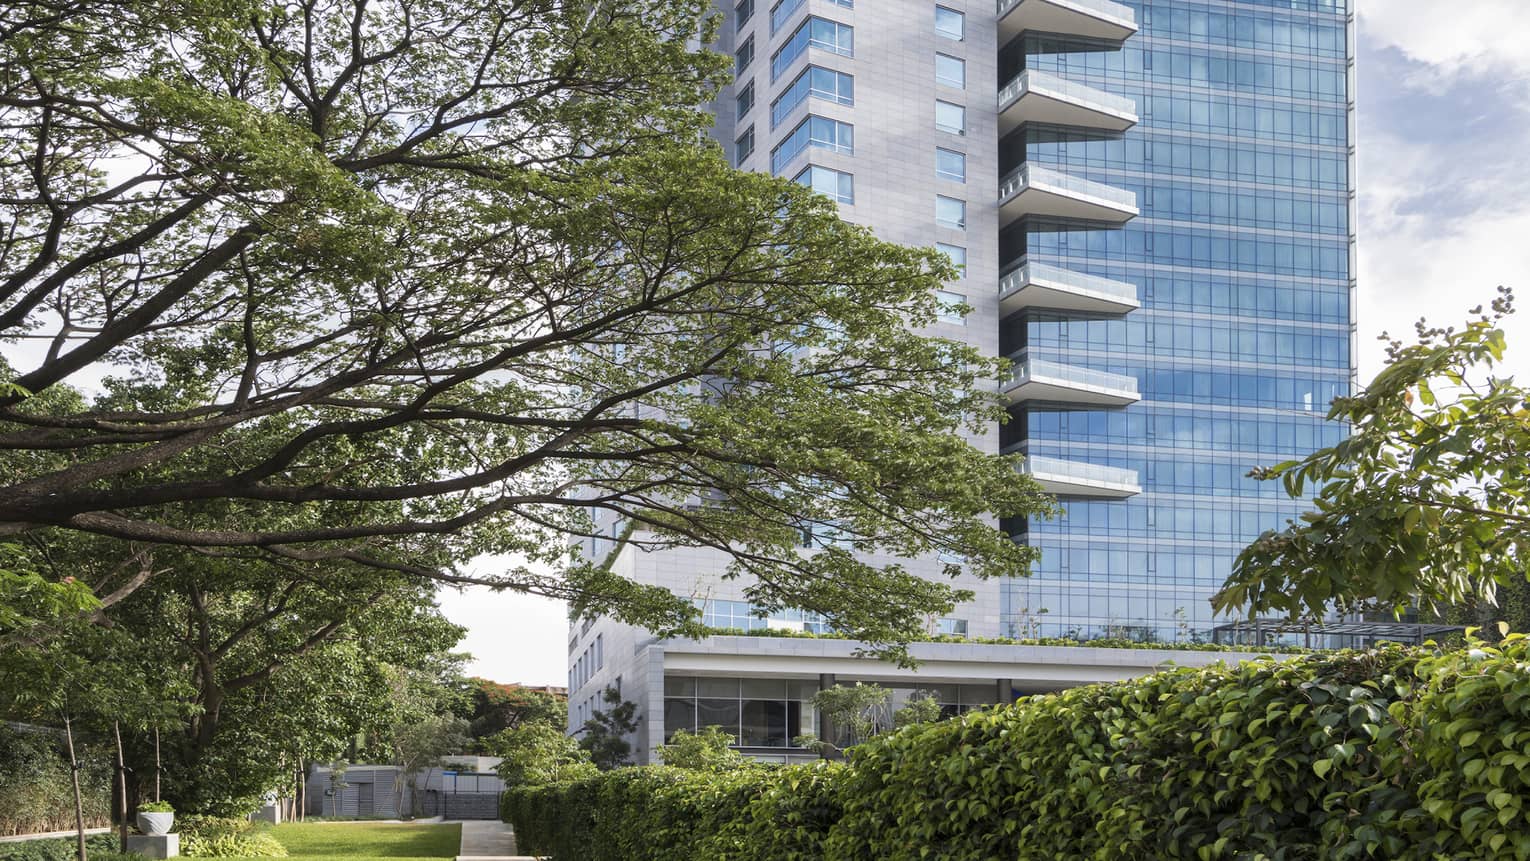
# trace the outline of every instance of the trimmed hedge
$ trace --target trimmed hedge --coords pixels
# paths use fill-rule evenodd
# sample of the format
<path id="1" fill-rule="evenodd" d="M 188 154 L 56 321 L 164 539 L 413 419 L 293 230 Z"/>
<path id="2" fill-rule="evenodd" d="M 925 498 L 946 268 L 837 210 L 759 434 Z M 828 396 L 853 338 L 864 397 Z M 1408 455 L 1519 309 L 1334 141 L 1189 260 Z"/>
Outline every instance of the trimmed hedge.
<path id="1" fill-rule="evenodd" d="M 1530 646 L 1517 636 L 1499 647 L 1441 653 L 1396 647 L 1162 673 L 1132 682 L 1075 689 L 884 735 L 855 749 L 847 766 L 754 767 L 718 776 L 653 766 L 621 770 L 570 783 L 507 791 L 503 811 L 526 851 L 567 859 L 738 861 L 776 859 L 850 861 L 1140 858 L 1269 861 L 1300 859 L 1530 859 Z"/>

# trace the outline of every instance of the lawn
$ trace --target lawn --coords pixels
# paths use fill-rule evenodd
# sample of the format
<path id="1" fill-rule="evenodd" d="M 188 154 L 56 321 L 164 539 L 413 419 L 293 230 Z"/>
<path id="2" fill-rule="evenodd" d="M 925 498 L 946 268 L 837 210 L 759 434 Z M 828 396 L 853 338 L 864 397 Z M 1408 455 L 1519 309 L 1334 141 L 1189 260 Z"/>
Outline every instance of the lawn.
<path id="1" fill-rule="evenodd" d="M 376 858 L 430 860 L 456 857 L 460 847 L 460 824 L 401 824 L 372 822 L 334 823 L 289 823 L 276 826 L 268 832 L 287 849 L 293 861 L 357 861 Z"/>

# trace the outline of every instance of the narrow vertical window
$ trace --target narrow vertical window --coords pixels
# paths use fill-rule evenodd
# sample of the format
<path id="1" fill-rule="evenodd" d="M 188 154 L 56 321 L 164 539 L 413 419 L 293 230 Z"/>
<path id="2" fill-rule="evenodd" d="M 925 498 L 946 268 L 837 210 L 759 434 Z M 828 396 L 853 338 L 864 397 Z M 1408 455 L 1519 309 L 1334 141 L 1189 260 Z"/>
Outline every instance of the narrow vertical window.
<path id="1" fill-rule="evenodd" d="M 936 129 L 954 134 L 965 135 L 965 106 L 944 101 L 936 100 Z"/>
<path id="2" fill-rule="evenodd" d="M 964 40 L 964 13 L 942 6 L 935 6 L 935 29 L 937 34 L 943 37 L 959 41 Z"/>
<path id="3" fill-rule="evenodd" d="M 944 54 L 937 53 L 935 60 L 935 75 L 937 83 L 958 89 L 965 89 L 965 61 L 959 58 Z"/>
<path id="4" fill-rule="evenodd" d="M 740 119 L 746 115 L 753 106 L 755 99 L 754 81 L 750 80 L 738 93 L 736 100 L 736 104 L 737 110 L 736 117 Z"/>
<path id="5" fill-rule="evenodd" d="M 959 182 L 966 182 L 966 159 L 965 154 L 958 151 L 936 147 L 936 173 L 939 178 Z"/>
<path id="6" fill-rule="evenodd" d="M 947 256 L 958 269 L 958 278 L 966 278 L 967 249 L 961 246 L 936 242 L 936 248 Z"/>
<path id="7" fill-rule="evenodd" d="M 736 31 L 742 30 L 752 16 L 754 9 L 754 0 L 740 0 L 735 5 L 735 23 Z"/>
<path id="8" fill-rule="evenodd" d="M 753 153 L 755 145 L 754 134 L 754 127 L 752 123 L 745 132 L 735 140 L 735 166 L 741 166 L 748 157 Z"/>
<path id="9" fill-rule="evenodd" d="M 751 34 L 737 50 L 735 54 L 736 60 L 736 73 L 742 73 L 751 64 L 754 54 L 754 38 Z"/>
<path id="10" fill-rule="evenodd" d="M 936 222 L 941 226 L 956 229 L 966 229 L 966 214 L 965 201 L 940 195 L 936 195 Z"/>

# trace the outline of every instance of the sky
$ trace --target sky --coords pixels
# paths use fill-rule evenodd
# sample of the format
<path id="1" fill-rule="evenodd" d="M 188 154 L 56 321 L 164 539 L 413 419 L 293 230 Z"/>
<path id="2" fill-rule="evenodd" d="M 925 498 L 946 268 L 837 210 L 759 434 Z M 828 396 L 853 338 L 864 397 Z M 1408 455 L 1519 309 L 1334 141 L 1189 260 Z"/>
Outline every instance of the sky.
<path id="1" fill-rule="evenodd" d="M 1521 290 L 1522 318 L 1510 323 L 1507 372 L 1530 379 L 1530 198 L 1530 2 L 1519 0 L 1358 0 L 1358 211 L 1359 249 L 1358 358 L 1360 380 L 1369 380 L 1385 360 L 1378 334 L 1412 335 L 1414 322 L 1422 316 L 1439 325 L 1461 325 L 1471 307 L 1491 301 L 1500 283 Z M 472 671 L 500 681 L 561 684 L 566 680 L 566 612 L 561 604 L 544 599 L 476 590 L 442 595 L 446 615 L 470 630 L 461 647 L 475 655 Z"/>

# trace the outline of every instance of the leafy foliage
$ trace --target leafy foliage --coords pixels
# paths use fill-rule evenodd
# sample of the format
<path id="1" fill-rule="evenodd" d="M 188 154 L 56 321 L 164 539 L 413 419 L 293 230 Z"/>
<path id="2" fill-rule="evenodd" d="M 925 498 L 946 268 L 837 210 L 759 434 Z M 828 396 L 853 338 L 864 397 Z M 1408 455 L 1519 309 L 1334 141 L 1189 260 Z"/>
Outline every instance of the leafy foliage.
<path id="1" fill-rule="evenodd" d="M 679 729 L 672 735 L 670 741 L 658 749 L 659 757 L 664 764 L 672 767 L 702 771 L 719 772 L 734 770 L 748 762 L 747 758 L 731 748 L 736 742 L 736 737 L 716 726 L 711 726 L 694 733 Z"/>
<path id="2" fill-rule="evenodd" d="M 585 723 L 578 743 L 581 749 L 588 753 L 591 761 L 603 771 L 630 763 L 631 744 L 628 738 L 638 730 L 637 706 L 634 702 L 622 700 L 619 690 L 610 686 L 602 692 L 602 699 L 606 707 L 595 712 Z"/>
<path id="3" fill-rule="evenodd" d="M 561 729 L 567 722 L 567 708 L 566 699 L 552 693 L 518 685 L 500 683 L 478 677 L 469 677 L 465 681 L 469 703 L 464 717 L 468 720 L 472 737 L 480 740 L 507 730 L 535 723 L 541 723 Z"/>
<path id="4" fill-rule="evenodd" d="M 73 838 L 63 839 L 52 838 L 0 844 L 0 861 L 77 861 L 76 843 Z M 103 859 L 113 855 L 118 846 L 118 838 L 111 834 L 98 834 L 87 837 L 87 856 L 92 859 Z M 134 861 L 130 858 L 121 861 Z"/>
<path id="5" fill-rule="evenodd" d="M 181 836 L 181 853 L 188 857 L 286 857 L 288 853 L 284 846 L 268 833 L 270 828 L 239 818 L 225 818 L 206 816 L 188 816 L 179 818 L 177 829 Z"/>
<path id="6" fill-rule="evenodd" d="M 497 773 L 508 786 L 552 783 L 587 776 L 597 770 L 589 756 L 576 739 L 566 735 L 562 728 L 536 722 L 505 730 L 484 740 L 484 750 L 490 755 L 502 757 Z"/>
<path id="7" fill-rule="evenodd" d="M 1242 552 L 1214 604 L 1219 611 L 1272 610 L 1320 617 L 1331 609 L 1447 612 L 1451 607 L 1478 601 L 1494 605 L 1501 585 L 1524 589 L 1530 556 L 1530 390 L 1493 374 L 1506 346 L 1500 320 L 1512 311 L 1511 294 L 1505 289 L 1491 309 L 1459 330 L 1430 328 L 1419 322 L 1417 344 L 1390 343 L 1388 365 L 1361 393 L 1335 401 L 1328 418 L 1348 423 L 1354 432 L 1346 440 L 1301 459 L 1254 472 L 1257 477 L 1280 481 L 1293 498 L 1315 490 L 1314 509 L 1282 532 L 1267 532 Z"/>
<path id="8" fill-rule="evenodd" d="M 0 723 L 0 794 L 0 836 L 65 830 L 74 828 L 74 805 L 69 775 L 69 763 L 62 750 L 63 742 L 52 729 L 21 730 Z M 110 821 L 111 767 L 99 750 L 82 751 L 82 769 L 80 773 L 87 828 L 103 825 Z M 75 845 L 71 840 L 68 847 L 72 858 Z M 0 848 L 0 860 L 5 858 L 4 850 Z"/>
<path id="9" fill-rule="evenodd" d="M 853 749 L 846 767 L 753 768 L 720 774 L 656 767 L 622 770 L 567 783 L 507 792 L 503 811 L 530 848 L 563 857 L 599 859 L 797 859 L 905 861 L 934 857 L 957 861 L 1150 858 L 1169 859 L 1385 859 L 1422 861 L 1522 859 L 1530 854 L 1530 834 L 1522 827 L 1530 760 L 1522 751 L 1530 726 L 1530 639 L 1512 634 L 1499 646 L 1444 652 L 1396 647 L 1162 673 L 1127 683 L 1075 689 L 881 735 Z"/>
<path id="10" fill-rule="evenodd" d="M 165 3 L 24 4 L 9 18 L 0 97 L 7 110 L 0 247 L 0 338 L 28 337 L 47 348 L 0 366 L 0 528 L 13 534 L 48 530 L 190 549 L 229 561 L 348 566 L 459 583 L 476 582 L 567 599 L 584 615 L 612 614 L 660 631 L 693 630 L 691 604 L 580 561 L 570 544 L 599 534 L 590 512 L 632 524 L 631 547 L 707 546 L 731 556 L 730 574 L 752 575 L 751 602 L 818 610 L 838 629 L 893 649 L 966 593 L 949 581 L 914 576 L 901 560 L 949 554 L 948 577 L 1022 575 L 1035 555 L 995 526 L 998 519 L 1049 513 L 1053 505 L 1011 458 L 983 454 L 965 440 L 1007 416 L 991 391 L 1005 364 L 960 343 L 917 334 L 941 309 L 934 292 L 954 271 L 942 254 L 888 244 L 839 218 L 834 204 L 783 178 L 735 171 L 705 135 L 707 103 L 729 75 L 729 58 L 702 50 L 717 29 L 711 4 L 697 0 L 601 2 L 181 0 Z M 463 562 L 488 552 L 525 557 L 529 563 L 488 577 L 464 573 Z M 804 555 L 800 539 L 832 527 L 837 538 Z"/>

